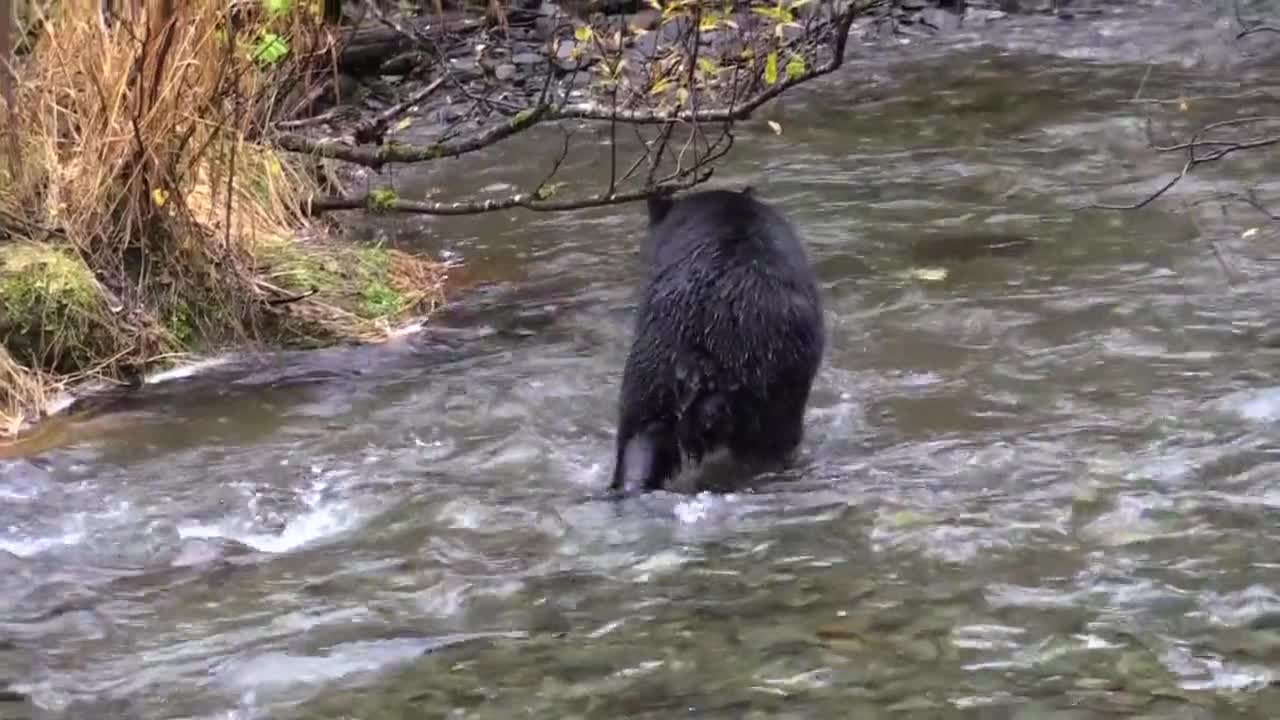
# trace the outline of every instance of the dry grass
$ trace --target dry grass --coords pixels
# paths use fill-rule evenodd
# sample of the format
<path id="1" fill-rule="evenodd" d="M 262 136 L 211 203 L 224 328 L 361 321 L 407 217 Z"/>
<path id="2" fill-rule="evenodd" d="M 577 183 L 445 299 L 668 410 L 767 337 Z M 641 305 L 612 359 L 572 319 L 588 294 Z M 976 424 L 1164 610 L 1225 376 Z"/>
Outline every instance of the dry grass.
<path id="1" fill-rule="evenodd" d="M 27 423 L 35 419 L 32 414 L 48 406 L 50 385 L 41 379 L 38 374 L 16 363 L 4 347 L 0 345 L 0 437 L 16 435 Z"/>
<path id="2" fill-rule="evenodd" d="M 0 146 L 0 301 L 20 296 L 27 315 L 0 328 L 0 404 L 0 434 L 41 405 L 32 388 L 88 372 L 108 379 L 133 374 L 177 353 L 257 342 L 277 342 L 303 334 L 338 336 L 369 331 L 375 318 L 327 300 L 324 286 L 314 300 L 286 305 L 273 304 L 285 288 L 272 280 L 271 254 L 305 257 L 309 249 L 296 238 L 315 234 L 302 211 L 302 199 L 312 192 L 311 181 L 269 148 L 254 144 L 282 98 L 275 88 L 298 89 L 298 69 L 325 51 L 327 37 L 304 12 L 271 19 L 252 16 L 263 4 L 241 2 L 234 25 L 227 23 L 232 4 L 224 0 L 124 0 L 111 3 L 118 14 L 104 22 L 101 0 L 60 0 L 47 6 L 33 50 L 17 64 L 16 108 L 5 108 L 14 141 Z M 289 39 L 290 56 L 267 63 L 258 32 L 265 28 Z M 412 282 L 430 282 L 427 295 L 438 292 L 443 275 L 430 262 L 409 259 Z M 35 276 L 15 258 L 4 237 L 36 240 Z M 89 270 L 80 283 L 57 282 L 55 277 L 63 260 Z M 329 308 L 352 316 L 337 324 L 315 319 Z M 405 312 L 422 307 L 422 302 L 398 304 Z"/>

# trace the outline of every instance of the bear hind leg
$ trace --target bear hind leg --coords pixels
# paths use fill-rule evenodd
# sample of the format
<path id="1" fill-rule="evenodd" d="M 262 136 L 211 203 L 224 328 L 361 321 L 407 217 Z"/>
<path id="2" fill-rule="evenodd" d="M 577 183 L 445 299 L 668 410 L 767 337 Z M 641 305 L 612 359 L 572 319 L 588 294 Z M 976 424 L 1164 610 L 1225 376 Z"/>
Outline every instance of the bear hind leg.
<path id="1" fill-rule="evenodd" d="M 668 422 L 653 421 L 643 425 L 639 430 L 619 439 L 613 477 L 609 490 L 616 494 L 633 494 L 639 491 L 647 492 L 659 489 L 680 469 L 680 453 L 676 431 Z"/>

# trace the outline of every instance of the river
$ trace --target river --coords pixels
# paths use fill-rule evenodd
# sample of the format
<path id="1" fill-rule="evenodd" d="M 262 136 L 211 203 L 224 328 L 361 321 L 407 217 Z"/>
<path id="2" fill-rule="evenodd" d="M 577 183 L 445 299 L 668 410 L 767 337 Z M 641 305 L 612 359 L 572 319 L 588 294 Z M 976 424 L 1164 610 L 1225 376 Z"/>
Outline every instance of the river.
<path id="1" fill-rule="evenodd" d="M 792 469 L 731 494 L 659 493 L 617 505 L 595 498 L 609 481 L 616 396 L 641 274 L 642 207 L 456 219 L 391 218 L 378 230 L 395 242 L 459 256 L 488 284 L 462 295 L 421 334 L 370 347 L 284 355 L 163 384 L 61 447 L 0 465 L 0 677 L 28 702 L 0 702 L 2 718 L 674 718 L 1272 718 L 1280 698 L 1280 444 L 1276 355 L 1261 342 L 1280 292 L 1272 229 L 1249 207 L 1203 200 L 1245 186 L 1280 199 L 1276 156 L 1244 154 L 1195 174 L 1164 199 L 1136 213 L 1078 210 L 1090 201 L 1133 202 L 1182 164 L 1145 149 L 1144 116 L 1175 133 L 1224 117 L 1274 112 L 1277 77 L 1259 42 L 1233 42 L 1229 14 L 1206 3 L 1108 3 L 1101 17 L 1012 17 L 876 52 L 860 47 L 842 72 L 794 92 L 747 124 L 716 183 L 755 186 L 802 227 L 822 281 L 831 343 L 814 391 L 802 453 Z M 947 274 L 915 272 L 909 244 L 924 237 L 979 233 L 1031 236 L 1026 255 L 941 262 Z M 398 170 L 402 195 L 464 179 L 472 187 L 508 180 L 520 141 L 428 174 Z"/>

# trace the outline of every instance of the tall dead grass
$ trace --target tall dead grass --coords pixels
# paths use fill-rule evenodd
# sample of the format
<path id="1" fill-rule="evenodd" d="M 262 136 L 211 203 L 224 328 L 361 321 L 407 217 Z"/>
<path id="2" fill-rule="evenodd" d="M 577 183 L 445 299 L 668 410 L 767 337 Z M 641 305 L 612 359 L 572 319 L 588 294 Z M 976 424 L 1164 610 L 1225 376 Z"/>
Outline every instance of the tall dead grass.
<path id="1" fill-rule="evenodd" d="M 37 373 L 18 364 L 4 347 L 0 345 L 0 438 L 17 434 L 30 419 L 31 410 L 47 406 L 50 399 L 48 395 L 50 388 Z"/>
<path id="2" fill-rule="evenodd" d="M 43 7 L 29 3 L 26 26 L 39 28 L 32 50 L 16 63 L 7 126 L 11 142 L 0 144 L 8 162 L 0 162 L 0 300 L 4 299 L 4 238 L 32 241 L 80 258 L 93 275 L 92 290 L 102 298 L 99 324 L 107 328 L 94 351 L 96 373 L 105 378 L 133 374 L 154 361 L 191 348 L 196 338 L 204 348 L 263 340 L 287 325 L 275 301 L 283 291 L 267 281 L 258 255 L 264 247 L 279 249 L 309 231 L 301 200 L 313 191 L 310 181 L 269 148 L 254 143 L 289 92 L 298 92 L 301 71 L 312 72 L 330 43 L 317 18 L 303 11 L 267 19 L 262 2 L 207 0 L 60 0 Z M 44 358 L 67 353 L 39 345 L 68 340 L 31 320 L 6 326 L 0 317 L 0 334 L 24 332 L 31 336 L 16 344 L 0 336 L 0 345 L 25 349 L 0 355 L 0 435 L 37 393 L 23 391 L 50 371 Z M 266 30 L 287 41 L 289 54 L 282 61 L 264 36 Z M 33 302 L 47 310 L 63 300 L 51 293 Z"/>
<path id="3" fill-rule="evenodd" d="M 257 135 L 276 93 L 264 85 L 274 76 L 260 71 L 231 28 L 229 2 L 213 0 L 129 3 L 122 14 L 104 19 L 101 0 L 61 0 L 57 14 L 47 18 L 31 57 L 19 67 L 16 118 L 22 163 L 8 202 L 46 227 L 54 228 L 86 256 L 96 273 L 128 306 L 159 300 L 161 309 L 179 295 L 198 289 L 217 307 L 247 312 L 245 291 L 253 288 L 251 254 L 258 239 L 288 237 L 304 224 L 299 201 L 309 183 L 268 152 L 246 142 Z"/>

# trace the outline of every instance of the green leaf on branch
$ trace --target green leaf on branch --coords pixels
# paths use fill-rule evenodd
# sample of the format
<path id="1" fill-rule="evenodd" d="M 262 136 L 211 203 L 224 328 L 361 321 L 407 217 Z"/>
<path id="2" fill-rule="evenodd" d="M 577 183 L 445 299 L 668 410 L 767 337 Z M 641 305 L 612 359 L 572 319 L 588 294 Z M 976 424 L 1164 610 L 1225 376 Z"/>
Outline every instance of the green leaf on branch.
<path id="1" fill-rule="evenodd" d="M 806 65 L 804 59 L 799 55 L 792 55 L 786 64 L 785 69 L 785 75 L 788 80 L 795 80 L 803 76 L 806 71 Z"/>
<path id="2" fill-rule="evenodd" d="M 276 64 L 289 54 L 289 46 L 286 40 L 278 34 L 271 32 L 263 32 L 254 46 L 252 55 L 256 60 L 268 64 Z"/>
<path id="3" fill-rule="evenodd" d="M 699 74 L 706 79 L 714 79 L 719 75 L 720 67 L 713 61 L 705 57 L 698 57 L 697 65 Z"/>

